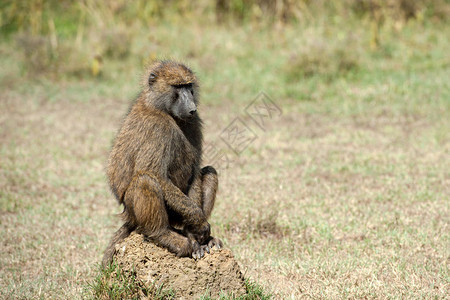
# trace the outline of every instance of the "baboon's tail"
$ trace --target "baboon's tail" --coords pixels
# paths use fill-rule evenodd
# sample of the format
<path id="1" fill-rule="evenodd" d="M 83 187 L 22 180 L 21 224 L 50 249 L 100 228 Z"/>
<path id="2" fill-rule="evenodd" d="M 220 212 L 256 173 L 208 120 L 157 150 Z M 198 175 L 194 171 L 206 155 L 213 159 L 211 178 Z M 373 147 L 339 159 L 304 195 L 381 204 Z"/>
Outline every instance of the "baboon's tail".
<path id="1" fill-rule="evenodd" d="M 103 267 L 105 267 L 109 265 L 112 261 L 113 257 L 115 253 L 115 245 L 123 240 L 130 235 L 130 234 L 135 228 L 131 227 L 129 224 L 125 223 L 120 229 L 115 232 L 111 240 L 109 245 L 105 251 L 103 256 L 102 263 Z"/>

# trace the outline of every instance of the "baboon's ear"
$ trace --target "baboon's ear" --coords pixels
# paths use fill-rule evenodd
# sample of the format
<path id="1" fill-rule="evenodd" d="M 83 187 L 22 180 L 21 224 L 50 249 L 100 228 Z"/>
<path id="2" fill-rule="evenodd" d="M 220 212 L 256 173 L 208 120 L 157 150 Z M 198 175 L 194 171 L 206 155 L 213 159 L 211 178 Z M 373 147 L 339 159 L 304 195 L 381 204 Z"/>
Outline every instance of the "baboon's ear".
<path id="1" fill-rule="evenodd" d="M 151 85 L 155 82 L 157 77 L 155 73 L 150 73 L 148 81 L 149 85 Z"/>

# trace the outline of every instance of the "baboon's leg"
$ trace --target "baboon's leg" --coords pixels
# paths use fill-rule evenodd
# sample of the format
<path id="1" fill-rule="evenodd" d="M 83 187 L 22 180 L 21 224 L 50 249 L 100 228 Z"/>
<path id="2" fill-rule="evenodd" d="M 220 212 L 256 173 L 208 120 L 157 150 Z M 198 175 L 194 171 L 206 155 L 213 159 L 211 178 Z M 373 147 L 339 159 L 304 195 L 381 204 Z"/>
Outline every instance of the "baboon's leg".
<path id="1" fill-rule="evenodd" d="M 179 256 L 190 256 L 196 244 L 187 238 L 175 232 L 170 226 L 168 216 L 164 202 L 162 190 L 156 178 L 146 174 L 142 174 L 135 177 L 128 188 L 124 200 L 126 207 L 133 211 L 135 222 L 137 226 L 136 231 L 143 234 L 156 244 L 169 250 Z"/>
<path id="2" fill-rule="evenodd" d="M 215 201 L 216 194 L 218 187 L 218 179 L 216 170 L 212 166 L 208 166 L 201 169 L 200 174 L 195 178 L 188 195 L 189 199 L 200 208 L 206 219 L 210 217 Z M 223 244 L 220 240 L 209 235 L 209 232 L 206 236 L 193 233 L 192 228 L 184 226 L 184 234 L 192 239 L 197 241 L 203 245 L 201 247 L 207 252 L 214 246 L 221 248 Z"/>
<path id="3" fill-rule="evenodd" d="M 218 178 L 216 170 L 212 166 L 207 166 L 202 168 L 201 172 L 202 182 L 202 208 L 205 215 L 207 219 L 210 217 L 212 210 L 214 206 L 216 195 L 218 188 Z M 209 248 L 215 247 L 220 248 L 224 245 L 220 239 L 210 236 L 207 242 L 208 247 L 205 251 L 209 252 Z"/>
<path id="4" fill-rule="evenodd" d="M 210 217 L 215 202 L 216 194 L 218 187 L 218 178 L 216 170 L 212 166 L 207 166 L 201 169 L 202 193 L 202 209 L 207 219 Z"/>

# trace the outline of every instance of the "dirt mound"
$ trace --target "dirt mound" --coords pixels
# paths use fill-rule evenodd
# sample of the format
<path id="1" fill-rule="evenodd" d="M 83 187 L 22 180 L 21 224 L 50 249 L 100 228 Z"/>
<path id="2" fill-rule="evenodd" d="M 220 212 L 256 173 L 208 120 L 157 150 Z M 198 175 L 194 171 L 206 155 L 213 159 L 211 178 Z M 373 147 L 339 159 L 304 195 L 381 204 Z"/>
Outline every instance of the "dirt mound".
<path id="1" fill-rule="evenodd" d="M 243 276 L 237 263 L 229 249 L 212 249 L 211 253 L 206 255 L 202 259 L 196 260 L 189 258 L 180 258 L 171 253 L 167 250 L 157 246 L 150 242 L 144 240 L 144 236 L 133 232 L 127 239 L 116 245 L 115 262 L 125 271 L 129 271 L 134 270 L 137 278 L 149 287 L 152 286 L 159 288 L 162 284 L 163 289 L 172 289 L 176 294 L 177 299 L 195 299 L 207 295 L 213 298 L 217 297 L 222 293 L 238 296 L 242 295 L 246 293 Z"/>

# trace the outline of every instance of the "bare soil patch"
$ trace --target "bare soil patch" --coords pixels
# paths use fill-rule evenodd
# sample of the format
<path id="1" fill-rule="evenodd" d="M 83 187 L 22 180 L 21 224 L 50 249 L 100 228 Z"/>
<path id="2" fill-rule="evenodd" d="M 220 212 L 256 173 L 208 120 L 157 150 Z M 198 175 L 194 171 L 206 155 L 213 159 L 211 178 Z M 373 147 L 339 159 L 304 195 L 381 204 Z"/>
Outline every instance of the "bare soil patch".
<path id="1" fill-rule="evenodd" d="M 206 254 L 202 259 L 196 260 L 189 258 L 180 258 L 163 248 L 157 246 L 150 242 L 146 241 L 144 236 L 133 232 L 127 239 L 116 245 L 116 250 L 115 261 L 126 274 L 135 275 L 138 280 L 149 287 L 174 290 L 176 299 L 196 299 L 203 296 L 218 297 L 222 294 L 231 294 L 235 296 L 240 296 L 246 293 L 244 279 L 239 266 L 230 250 L 213 248 L 210 254 Z"/>

